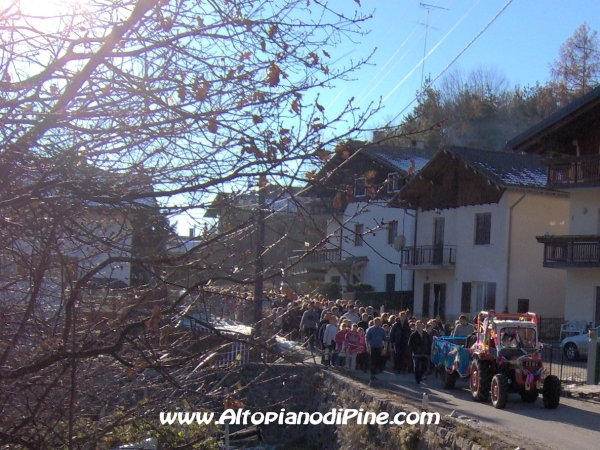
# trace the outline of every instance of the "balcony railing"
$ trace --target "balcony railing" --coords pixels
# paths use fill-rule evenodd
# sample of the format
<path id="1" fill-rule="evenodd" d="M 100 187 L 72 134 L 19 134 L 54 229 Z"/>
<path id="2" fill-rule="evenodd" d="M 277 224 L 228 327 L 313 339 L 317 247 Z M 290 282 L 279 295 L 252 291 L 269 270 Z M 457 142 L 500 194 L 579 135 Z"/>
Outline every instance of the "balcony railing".
<path id="1" fill-rule="evenodd" d="M 328 248 L 318 249 L 313 251 L 301 260 L 302 262 L 309 263 L 334 262 L 341 261 L 341 248 L 337 247 L 338 248 Z"/>
<path id="2" fill-rule="evenodd" d="M 405 248 L 402 252 L 402 267 L 412 267 L 416 269 L 421 268 L 444 267 L 453 268 L 456 263 L 456 246 L 444 245 L 432 245 L 428 246 L 420 246 Z"/>
<path id="3" fill-rule="evenodd" d="M 548 176 L 547 181 L 549 185 L 560 187 L 569 187 L 600 186 L 600 155 L 592 155 L 590 156 L 582 156 L 564 157 L 544 160 L 544 162 L 548 167 Z"/>
<path id="4" fill-rule="evenodd" d="M 589 236 L 545 236 L 537 238 L 538 242 L 544 243 L 544 267 L 555 268 L 584 267 L 600 267 L 600 236 L 593 235 Z"/>

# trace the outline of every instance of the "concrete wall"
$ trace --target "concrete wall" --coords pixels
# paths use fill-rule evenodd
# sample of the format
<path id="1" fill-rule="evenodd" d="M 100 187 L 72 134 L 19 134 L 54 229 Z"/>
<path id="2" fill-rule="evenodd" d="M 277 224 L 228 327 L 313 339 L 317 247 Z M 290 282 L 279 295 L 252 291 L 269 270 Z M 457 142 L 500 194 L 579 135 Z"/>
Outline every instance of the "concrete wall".
<path id="1" fill-rule="evenodd" d="M 524 193 L 520 191 L 506 191 L 498 204 L 476 205 L 438 211 L 419 211 L 417 226 L 417 245 L 433 245 L 434 218 L 445 217 L 444 245 L 456 245 L 456 269 L 420 269 L 415 271 L 415 314 L 420 315 L 422 310 L 423 290 L 424 283 L 446 283 L 446 317 L 452 319 L 461 313 L 476 313 L 475 288 L 471 293 L 471 311 L 461 311 L 461 301 L 462 283 L 496 283 L 496 310 L 503 311 L 508 303 L 509 312 L 516 312 L 519 298 L 530 299 L 530 310 L 546 316 L 562 316 L 564 311 L 566 278 L 564 271 L 543 268 L 543 245 L 536 242 L 535 237 L 547 233 L 566 234 L 568 217 L 568 198 L 528 192 L 517 205 Z M 475 214 L 491 212 L 491 236 L 489 245 L 475 245 Z M 513 209 L 510 245 L 510 272 L 507 272 L 508 262 L 510 208 L 516 204 Z M 433 291 L 430 296 L 430 304 L 433 304 Z"/>
<path id="2" fill-rule="evenodd" d="M 567 283 L 565 316 L 565 320 L 583 319 L 593 322 L 595 317 L 596 309 L 595 301 L 596 295 L 596 286 L 600 286 L 600 268 L 571 268 L 566 270 Z M 595 188 L 570 190 L 570 205 L 569 230 L 568 235 L 595 235 L 600 234 L 600 190 Z"/>
<path id="3" fill-rule="evenodd" d="M 575 235 L 595 235 L 600 234 L 600 189 L 596 188 L 590 188 L 586 189 L 574 189 L 570 190 L 570 225 L 568 234 Z"/>
<path id="4" fill-rule="evenodd" d="M 569 201 L 568 197 L 559 197 L 533 193 L 527 193 L 524 198 L 522 192 L 506 192 L 509 209 L 513 204 L 512 227 L 508 305 L 510 312 L 517 312 L 518 299 L 529 299 L 529 310 L 545 316 L 563 317 L 565 310 L 566 284 L 566 271 L 562 270 L 543 268 L 543 257 L 544 245 L 537 243 L 535 237 L 548 233 L 558 235 L 568 234 L 568 221 Z M 502 305 L 506 304 L 506 299 L 502 298 Z"/>
<path id="5" fill-rule="evenodd" d="M 596 287 L 600 285 L 600 271 L 597 269 L 570 269 L 566 271 L 567 273 L 567 286 L 566 293 L 565 320 L 584 320 L 594 322 L 596 306 L 595 307 L 596 291 Z"/>

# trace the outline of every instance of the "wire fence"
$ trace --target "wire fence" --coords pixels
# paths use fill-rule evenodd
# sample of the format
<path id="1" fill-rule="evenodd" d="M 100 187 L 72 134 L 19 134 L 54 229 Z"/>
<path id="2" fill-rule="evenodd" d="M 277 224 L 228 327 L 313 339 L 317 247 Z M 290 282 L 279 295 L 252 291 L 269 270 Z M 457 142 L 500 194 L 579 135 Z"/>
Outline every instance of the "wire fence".
<path id="1" fill-rule="evenodd" d="M 561 327 L 565 322 L 564 317 L 540 317 L 538 330 L 539 336 L 539 340 L 543 342 L 560 342 L 560 331 Z"/>
<path id="2" fill-rule="evenodd" d="M 545 344 L 541 354 L 544 365 L 545 375 L 556 375 L 560 380 L 563 385 L 584 385 L 587 381 L 587 359 L 569 360 L 558 344 Z"/>

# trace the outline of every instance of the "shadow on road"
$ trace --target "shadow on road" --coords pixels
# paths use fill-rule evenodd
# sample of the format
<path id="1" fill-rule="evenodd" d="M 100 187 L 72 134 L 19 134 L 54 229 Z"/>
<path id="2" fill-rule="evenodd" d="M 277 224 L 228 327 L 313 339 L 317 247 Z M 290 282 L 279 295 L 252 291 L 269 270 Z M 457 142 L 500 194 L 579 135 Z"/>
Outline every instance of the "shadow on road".
<path id="1" fill-rule="evenodd" d="M 417 405 L 421 403 L 423 393 L 428 393 L 430 404 L 439 409 L 441 413 L 449 414 L 454 409 L 459 414 L 487 424 L 497 424 L 504 414 L 515 414 L 525 416 L 530 419 L 569 425 L 598 432 L 600 428 L 600 408 L 591 408 L 588 402 L 578 400 L 561 398 L 561 403 L 555 411 L 544 408 L 541 395 L 535 403 L 524 403 L 518 394 L 511 394 L 505 410 L 496 410 L 489 401 L 485 403 L 475 403 L 472 399 L 467 380 L 458 380 L 454 390 L 444 390 L 440 379 L 433 376 L 419 386 L 415 382 L 412 374 L 399 375 L 386 372 L 377 375 L 377 380 L 371 384 L 371 388 L 382 390 L 394 395 L 398 395 Z M 361 372 L 350 374 L 344 374 L 368 384 L 370 376 Z"/>

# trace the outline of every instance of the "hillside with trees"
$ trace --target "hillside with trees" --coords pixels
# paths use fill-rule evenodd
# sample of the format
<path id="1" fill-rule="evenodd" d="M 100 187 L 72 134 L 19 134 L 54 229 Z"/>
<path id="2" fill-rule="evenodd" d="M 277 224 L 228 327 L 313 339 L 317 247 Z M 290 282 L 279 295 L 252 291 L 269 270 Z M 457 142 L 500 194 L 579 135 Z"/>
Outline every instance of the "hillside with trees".
<path id="1" fill-rule="evenodd" d="M 468 72 L 456 70 L 446 75 L 438 86 L 426 88 L 420 95 L 418 103 L 400 125 L 382 135 L 389 139 L 402 134 L 401 142 L 408 145 L 411 139 L 423 140 L 426 146 L 433 148 L 448 144 L 499 150 L 504 149 L 506 141 L 543 119 L 596 86 L 600 79 L 600 50 L 596 31 L 591 29 L 584 22 L 559 49 L 559 57 L 550 66 L 550 81 L 544 84 L 538 82 L 535 86 L 510 86 L 502 72 L 494 69 L 478 68 Z"/>

